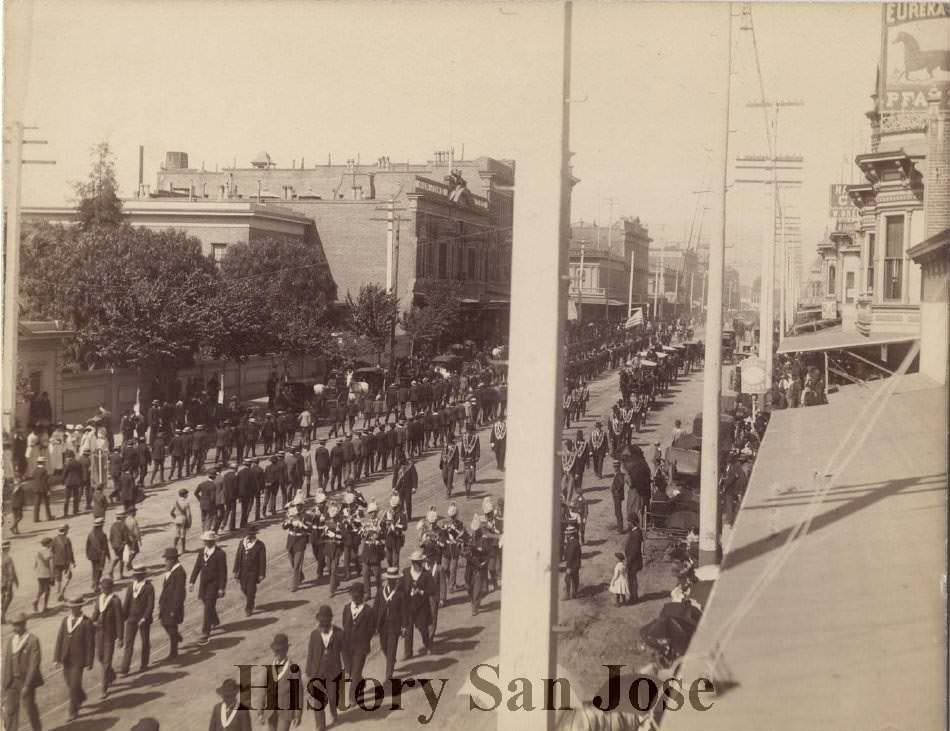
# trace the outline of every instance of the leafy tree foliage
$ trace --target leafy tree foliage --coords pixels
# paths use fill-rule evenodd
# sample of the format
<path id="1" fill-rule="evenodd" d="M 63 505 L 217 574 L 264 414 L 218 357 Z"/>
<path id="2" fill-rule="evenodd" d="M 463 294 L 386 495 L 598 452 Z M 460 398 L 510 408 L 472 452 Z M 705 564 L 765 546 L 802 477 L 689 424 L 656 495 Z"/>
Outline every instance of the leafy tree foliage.
<path id="1" fill-rule="evenodd" d="M 377 283 L 362 285 L 356 300 L 348 291 L 346 300 L 348 317 L 353 333 L 367 339 L 371 345 L 376 356 L 376 364 L 378 365 L 392 329 L 396 323 L 398 311 L 398 298 L 393 294 L 389 293 Z"/>
<path id="2" fill-rule="evenodd" d="M 430 284 L 425 290 L 421 303 L 414 303 L 412 307 L 400 317 L 400 324 L 409 339 L 411 352 L 417 343 L 436 340 L 455 330 L 461 317 L 461 289 L 458 283 L 446 280 Z"/>
<path id="3" fill-rule="evenodd" d="M 89 176 L 85 182 L 74 183 L 74 187 L 78 200 L 77 210 L 79 221 L 79 227 L 86 230 L 100 226 L 118 226 L 122 224 L 122 204 L 118 196 L 118 186 L 115 173 L 115 157 L 108 142 L 103 141 L 89 151 L 93 161 Z"/>
<path id="4" fill-rule="evenodd" d="M 218 326 L 213 336 L 213 350 L 220 355 L 239 357 L 278 350 L 286 355 L 325 352 L 332 347 L 327 321 L 336 293 L 326 260 L 320 248 L 307 241 L 287 238 L 266 238 L 229 246 L 221 264 L 221 280 L 215 300 L 215 321 Z"/>

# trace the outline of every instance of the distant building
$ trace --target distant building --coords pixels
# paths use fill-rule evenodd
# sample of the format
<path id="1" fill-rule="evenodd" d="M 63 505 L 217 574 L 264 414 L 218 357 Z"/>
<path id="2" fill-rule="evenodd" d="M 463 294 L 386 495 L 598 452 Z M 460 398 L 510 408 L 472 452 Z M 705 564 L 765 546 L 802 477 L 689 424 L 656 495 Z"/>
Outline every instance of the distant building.
<path id="1" fill-rule="evenodd" d="M 705 275 L 705 269 L 695 248 L 672 244 L 668 244 L 659 247 L 651 248 L 649 256 L 649 275 L 648 294 L 650 305 L 650 312 L 659 315 L 660 319 L 669 320 L 689 317 L 704 307 L 703 298 Z M 738 280 L 735 284 L 735 299 L 738 303 Z M 656 313 L 654 313 L 654 303 L 656 303 Z"/>
<path id="2" fill-rule="evenodd" d="M 440 151 L 423 164 L 397 163 L 383 157 L 368 165 L 351 160 L 343 164 L 322 164 L 308 167 L 294 160 L 290 168 L 279 167 L 265 151 L 255 156 L 249 167 L 211 171 L 189 168 L 187 153 L 168 153 L 154 190 L 146 188 L 139 192 L 144 196 L 205 201 L 250 201 L 270 207 L 273 203 L 313 219 L 341 299 L 368 283 L 386 284 L 390 205 L 395 209 L 393 234 L 399 245 L 394 264 L 397 296 L 404 311 L 418 298 L 424 299 L 427 283 L 450 279 L 462 285 L 464 314 L 474 338 L 492 340 L 507 332 L 510 297 L 514 163 L 486 157 L 458 161 L 450 151 Z"/>
<path id="3" fill-rule="evenodd" d="M 569 316 L 573 320 L 579 317 L 585 322 L 608 319 L 616 321 L 626 319 L 628 304 L 642 308 L 644 315 L 648 315 L 648 263 L 650 239 L 648 229 L 636 218 L 622 218 L 610 226 L 602 227 L 594 223 L 576 222 L 571 226 L 570 261 Z M 633 278 L 631 283 L 630 275 L 631 256 L 633 260 Z"/>

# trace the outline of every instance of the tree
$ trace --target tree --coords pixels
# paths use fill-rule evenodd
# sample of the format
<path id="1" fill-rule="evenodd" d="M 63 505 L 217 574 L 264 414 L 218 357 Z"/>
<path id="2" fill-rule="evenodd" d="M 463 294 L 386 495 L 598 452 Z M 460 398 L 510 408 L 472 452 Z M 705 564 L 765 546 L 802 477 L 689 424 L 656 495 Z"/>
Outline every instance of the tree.
<path id="1" fill-rule="evenodd" d="M 121 201 L 118 197 L 118 186 L 115 174 L 115 157 L 108 142 L 104 141 L 89 150 L 93 163 L 86 182 L 78 182 L 73 185 L 78 199 L 77 210 L 80 229 L 88 229 L 100 226 L 120 226 L 123 220 Z"/>
<path id="2" fill-rule="evenodd" d="M 446 280 L 432 283 L 424 291 L 420 298 L 421 302 L 415 304 L 400 317 L 400 324 L 410 340 L 410 356 L 414 350 L 416 343 L 436 340 L 451 332 L 457 327 L 461 314 L 461 288 L 458 283 Z"/>
<path id="3" fill-rule="evenodd" d="M 336 287 L 321 247 L 315 241 L 286 238 L 266 238 L 229 246 L 221 264 L 221 280 L 215 303 L 215 321 L 219 327 L 213 338 L 213 350 L 230 358 L 280 350 L 285 356 L 296 354 L 314 354 L 332 349 L 329 327 L 330 307 L 336 296 Z"/>
<path id="4" fill-rule="evenodd" d="M 389 293 L 377 283 L 362 285 L 355 301 L 348 291 L 346 300 L 349 319 L 353 331 L 356 335 L 366 338 L 372 346 L 376 359 L 376 365 L 380 365 L 381 357 L 396 321 L 398 310 L 398 300 L 395 294 Z"/>
<path id="5" fill-rule="evenodd" d="M 214 264 L 201 253 L 201 242 L 178 231 L 138 229 L 124 224 L 112 227 L 99 225 L 90 229 L 41 226 L 24 237 L 21 278 L 28 311 L 38 316 L 67 320 L 76 331 L 71 351 L 74 359 L 83 367 L 133 367 L 170 371 L 190 362 L 212 320 L 208 309 L 218 276 Z"/>

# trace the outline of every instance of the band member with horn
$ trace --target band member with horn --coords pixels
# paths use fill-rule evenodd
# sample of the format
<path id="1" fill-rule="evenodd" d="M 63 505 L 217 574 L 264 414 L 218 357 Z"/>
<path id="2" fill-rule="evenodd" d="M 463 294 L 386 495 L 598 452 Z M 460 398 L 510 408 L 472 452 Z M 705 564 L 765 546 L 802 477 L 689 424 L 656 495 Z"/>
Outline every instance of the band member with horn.
<path id="1" fill-rule="evenodd" d="M 383 527 L 378 514 L 378 508 L 376 502 L 370 502 L 366 509 L 366 514 L 363 519 L 360 528 L 360 556 L 362 567 L 362 582 L 367 598 L 371 596 L 371 579 L 375 581 L 376 593 L 380 592 L 382 581 L 382 574 L 381 563 L 383 558 L 384 546 L 382 535 Z"/>
<path id="2" fill-rule="evenodd" d="M 329 571 L 330 581 L 330 591 L 331 597 L 335 594 L 339 583 L 340 561 L 342 553 L 343 537 L 345 529 L 344 522 L 339 504 L 334 501 L 329 504 L 322 532 L 324 552 Z"/>
<path id="3" fill-rule="evenodd" d="M 497 510 L 494 502 L 490 497 L 485 496 L 482 507 L 485 519 L 484 536 L 487 540 L 488 567 L 487 565 L 489 582 L 493 591 L 500 585 L 501 553 L 503 528 L 503 519 L 499 510 Z"/>
<path id="4" fill-rule="evenodd" d="M 389 507 L 382 519 L 382 529 L 384 537 L 386 560 L 388 567 L 398 567 L 400 560 L 400 554 L 405 542 L 405 534 L 408 524 L 408 520 L 398 494 L 394 493 L 389 497 Z"/>
<path id="5" fill-rule="evenodd" d="M 496 466 L 499 471 L 504 471 L 505 467 L 506 445 L 507 430 L 504 418 L 498 418 L 493 425 L 490 435 L 490 445 L 495 454 L 496 460 Z"/>
<path id="6" fill-rule="evenodd" d="M 458 506 L 453 502 L 447 507 L 447 516 L 443 523 L 443 530 L 445 538 L 445 550 L 443 551 L 441 572 L 449 591 L 454 593 L 460 588 L 457 583 L 459 561 L 468 538 L 463 521 L 458 518 Z"/>
<path id="7" fill-rule="evenodd" d="M 468 589 L 471 605 L 472 616 L 476 616 L 479 612 L 481 599 L 486 590 L 488 579 L 489 547 L 490 542 L 487 536 L 487 522 L 486 517 L 475 514 L 470 526 L 472 532 L 466 550 L 465 582 Z"/>

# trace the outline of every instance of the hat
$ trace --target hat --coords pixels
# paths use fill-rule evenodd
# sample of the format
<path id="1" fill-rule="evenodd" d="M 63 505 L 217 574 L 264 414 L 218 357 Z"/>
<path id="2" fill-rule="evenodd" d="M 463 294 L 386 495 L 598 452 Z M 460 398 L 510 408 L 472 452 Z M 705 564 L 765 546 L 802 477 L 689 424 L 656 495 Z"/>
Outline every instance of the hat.
<path id="1" fill-rule="evenodd" d="M 453 517 L 457 515 L 458 511 L 457 505 L 453 502 L 454 503 L 450 503 L 447 509 L 447 513 L 448 517 Z"/>
<path id="2" fill-rule="evenodd" d="M 201 540 L 204 542 L 209 541 L 213 542 L 217 540 L 216 532 L 212 530 L 208 530 L 201 534 Z"/>
<path id="3" fill-rule="evenodd" d="M 276 633 L 270 645 L 271 649 L 285 648 L 289 647 L 289 640 L 287 635 L 283 633 Z"/>
<path id="4" fill-rule="evenodd" d="M 112 578 L 108 576 L 104 576 L 100 578 L 99 584 L 103 586 L 113 586 L 114 582 Z"/>
<path id="5" fill-rule="evenodd" d="M 146 717 L 141 719 L 132 727 L 130 731 L 160 731 L 160 723 L 154 718 L 150 717 Z"/>
<path id="6" fill-rule="evenodd" d="M 3 540 L 1 545 L 0 543 L 0 548 L 4 548 L 5 549 L 10 547 L 12 543 L 8 540 Z"/>
<path id="7" fill-rule="evenodd" d="M 53 541 L 54 540 L 50 537 L 45 537 L 41 539 L 41 545 L 46 546 L 50 545 Z"/>
<path id="8" fill-rule="evenodd" d="M 147 574 L 147 571 L 145 567 L 140 565 L 133 568 L 133 572 L 132 572 L 134 576 L 143 576 Z"/>
<path id="9" fill-rule="evenodd" d="M 394 508 L 398 507 L 400 503 L 400 497 L 396 494 L 392 494 L 389 499 L 389 503 L 390 507 Z"/>
<path id="10" fill-rule="evenodd" d="M 68 532 L 69 528 L 69 524 L 63 524 L 58 530 L 59 533 L 64 533 Z"/>
<path id="11" fill-rule="evenodd" d="M 485 513 L 494 512 L 494 504 L 491 497 L 487 496 L 483 499 L 482 508 L 483 512 Z"/>
<path id="12" fill-rule="evenodd" d="M 179 554 L 176 547 L 168 547 L 163 552 L 163 559 L 173 559 L 177 560 L 179 558 Z"/>
<path id="13" fill-rule="evenodd" d="M 602 426 L 602 422 L 600 421 L 595 421 L 595 426 Z"/>
<path id="14" fill-rule="evenodd" d="M 318 610 L 316 614 L 317 619 L 323 619 L 332 620 L 333 613 L 332 608 L 328 605 L 323 604 Z"/>
<path id="15" fill-rule="evenodd" d="M 615 552 L 614 555 L 618 560 L 625 560 L 625 556 L 623 552 Z"/>
<path id="16" fill-rule="evenodd" d="M 11 617 L 9 622 L 13 625 L 25 625 L 28 619 L 28 615 L 23 611 L 22 610 L 15 612 Z"/>
<path id="17" fill-rule="evenodd" d="M 96 525 L 100 526 L 104 524 L 104 518 L 102 517 L 95 517 L 93 521 L 93 525 L 96 526 Z"/>
<path id="18" fill-rule="evenodd" d="M 365 592 L 365 587 L 360 581 L 351 585 L 349 589 L 351 596 L 364 596 Z"/>
<path id="19" fill-rule="evenodd" d="M 389 566 L 386 570 L 384 575 L 386 579 L 398 580 L 400 577 L 399 569 L 395 566 Z"/>
<path id="20" fill-rule="evenodd" d="M 74 596 L 66 600 L 65 605 L 72 608 L 79 607 L 83 607 L 83 601 L 81 597 Z"/>
<path id="21" fill-rule="evenodd" d="M 438 514 L 435 508 L 432 506 L 426 514 L 426 521 L 431 524 L 437 522 L 438 518 Z"/>
<path id="22" fill-rule="evenodd" d="M 355 500 L 355 494 L 347 492 L 343 496 L 343 502 L 348 505 L 354 504 Z"/>
<path id="23" fill-rule="evenodd" d="M 36 459 L 36 463 L 39 464 L 45 464 L 46 462 L 46 458 L 41 456 Z"/>
<path id="24" fill-rule="evenodd" d="M 237 683 L 231 678 L 227 678 L 223 682 L 216 690 L 216 693 L 220 695 L 237 695 L 240 689 Z"/>
<path id="25" fill-rule="evenodd" d="M 420 549 L 416 549 L 410 556 L 410 561 L 415 563 L 424 561 L 424 554 Z"/>
<path id="26" fill-rule="evenodd" d="M 324 439 L 319 439 L 318 442 L 320 444 L 326 444 L 327 440 L 328 439 L 322 438 Z"/>
<path id="27" fill-rule="evenodd" d="M 323 504 L 327 499 L 326 493 L 322 491 L 317 491 L 315 494 L 315 504 L 319 505 Z"/>
<path id="28" fill-rule="evenodd" d="M 247 535 L 257 535 L 258 531 L 258 527 L 256 525 L 252 524 L 247 526 L 246 531 Z"/>
<path id="29" fill-rule="evenodd" d="M 480 517 L 476 514 L 474 514 L 469 528 L 473 531 L 477 531 L 481 524 Z"/>
<path id="30" fill-rule="evenodd" d="M 378 512 L 378 507 L 376 502 L 370 502 L 367 506 L 366 511 L 368 513 L 373 513 Z"/>

